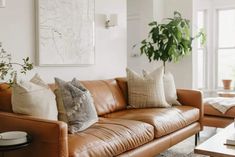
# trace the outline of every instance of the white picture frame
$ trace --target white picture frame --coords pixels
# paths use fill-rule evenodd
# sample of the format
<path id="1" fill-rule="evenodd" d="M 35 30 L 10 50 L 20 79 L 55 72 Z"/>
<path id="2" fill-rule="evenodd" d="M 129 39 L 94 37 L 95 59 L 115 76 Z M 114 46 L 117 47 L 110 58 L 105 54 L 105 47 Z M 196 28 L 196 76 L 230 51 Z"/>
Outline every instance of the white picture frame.
<path id="1" fill-rule="evenodd" d="M 37 58 L 36 58 L 38 66 L 82 66 L 91 65 L 95 64 L 95 35 L 94 30 L 95 24 L 95 0 L 37 0 L 36 6 L 37 10 Z"/>

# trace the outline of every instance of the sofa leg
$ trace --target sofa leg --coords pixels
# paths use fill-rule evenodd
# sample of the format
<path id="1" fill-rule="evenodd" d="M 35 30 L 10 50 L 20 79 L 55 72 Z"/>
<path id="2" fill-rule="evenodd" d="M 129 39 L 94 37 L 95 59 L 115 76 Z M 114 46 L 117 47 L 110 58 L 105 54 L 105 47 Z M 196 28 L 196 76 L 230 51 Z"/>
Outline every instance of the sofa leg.
<path id="1" fill-rule="evenodd" d="M 198 136 L 198 140 L 200 140 L 200 132 L 197 133 Z"/>
<path id="2" fill-rule="evenodd" d="M 199 132 L 195 134 L 195 146 L 199 145 L 198 144 L 198 141 L 200 137 L 200 133 Z"/>

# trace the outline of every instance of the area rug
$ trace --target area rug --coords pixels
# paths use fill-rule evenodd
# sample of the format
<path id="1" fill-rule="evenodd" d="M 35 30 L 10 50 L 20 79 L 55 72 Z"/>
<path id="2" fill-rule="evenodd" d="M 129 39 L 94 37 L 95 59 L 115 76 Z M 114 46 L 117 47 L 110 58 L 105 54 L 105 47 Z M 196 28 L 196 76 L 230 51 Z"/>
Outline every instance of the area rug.
<path id="1" fill-rule="evenodd" d="M 194 152 L 194 147 L 195 149 L 194 143 L 195 137 L 193 136 L 189 138 L 176 145 L 172 147 L 166 151 L 156 156 L 157 157 L 208 157 L 208 156 L 196 154 Z M 200 131 L 200 139 L 199 144 L 205 141 L 212 136 L 217 132 L 221 129 L 219 129 L 208 127 L 204 127 L 204 129 L 201 133 Z"/>
<path id="2" fill-rule="evenodd" d="M 157 157 L 209 157 L 207 156 L 195 154 L 192 152 L 188 154 L 180 153 L 176 153 L 172 151 L 167 151 L 166 153 L 158 155 Z"/>

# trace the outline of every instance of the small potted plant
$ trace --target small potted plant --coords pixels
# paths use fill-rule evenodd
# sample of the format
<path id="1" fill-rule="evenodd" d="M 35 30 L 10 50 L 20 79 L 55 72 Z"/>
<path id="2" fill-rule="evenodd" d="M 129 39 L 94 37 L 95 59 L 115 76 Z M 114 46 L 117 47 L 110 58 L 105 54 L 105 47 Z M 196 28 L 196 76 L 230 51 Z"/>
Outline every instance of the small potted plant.
<path id="1" fill-rule="evenodd" d="M 232 80 L 230 79 L 223 79 L 222 82 L 223 82 L 223 86 L 225 90 L 231 90 L 231 86 Z"/>
<path id="2" fill-rule="evenodd" d="M 190 30 L 190 21 L 186 19 L 182 18 L 181 14 L 180 13 L 175 11 L 174 13 L 174 17 L 172 18 L 167 18 L 168 22 L 163 24 L 160 24 L 155 21 L 150 23 L 149 25 L 151 29 L 146 40 L 145 38 L 141 43 L 141 54 L 145 54 L 148 58 L 150 62 L 154 60 L 159 61 L 157 60 L 162 60 L 163 64 L 165 70 L 166 62 L 170 62 L 172 61 L 176 62 L 186 55 L 190 54 L 190 53 L 192 49 L 192 41 L 197 38 L 201 37 L 201 41 L 203 45 L 205 42 L 206 37 L 204 32 L 200 31 L 195 37 L 191 37 Z"/>
<path id="3" fill-rule="evenodd" d="M 20 73 L 25 74 L 26 74 L 26 72 L 33 69 L 33 64 L 29 62 L 29 57 L 23 59 L 23 63 L 13 62 L 12 63 L 12 58 L 10 53 L 7 53 L 2 46 L 2 44 L 0 41 L 0 79 L 1 81 L 5 81 L 10 85 L 16 83 L 17 71 L 15 66 L 19 66 L 17 67 L 20 68 Z"/>

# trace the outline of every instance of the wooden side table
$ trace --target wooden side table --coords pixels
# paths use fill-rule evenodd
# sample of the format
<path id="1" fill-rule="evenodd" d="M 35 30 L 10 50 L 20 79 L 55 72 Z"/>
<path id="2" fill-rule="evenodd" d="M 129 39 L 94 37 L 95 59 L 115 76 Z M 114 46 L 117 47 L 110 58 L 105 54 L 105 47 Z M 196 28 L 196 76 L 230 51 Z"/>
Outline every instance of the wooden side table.
<path id="1" fill-rule="evenodd" d="M 22 149 L 26 147 L 31 144 L 32 140 L 32 137 L 29 135 L 27 135 L 27 142 L 25 143 L 14 145 L 4 146 L 0 146 L 0 151 L 1 157 L 4 157 L 5 152 L 7 152 L 17 150 Z"/>

